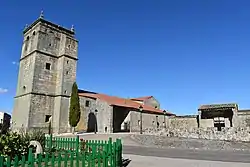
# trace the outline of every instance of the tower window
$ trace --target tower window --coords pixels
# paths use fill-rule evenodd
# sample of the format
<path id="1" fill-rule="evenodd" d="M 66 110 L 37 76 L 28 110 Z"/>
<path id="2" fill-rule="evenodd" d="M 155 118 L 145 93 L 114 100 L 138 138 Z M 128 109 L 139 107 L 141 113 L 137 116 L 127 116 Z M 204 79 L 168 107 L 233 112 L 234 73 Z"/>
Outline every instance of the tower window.
<path id="1" fill-rule="evenodd" d="M 67 65 L 69 63 L 68 59 L 67 61 Z"/>
<path id="2" fill-rule="evenodd" d="M 64 92 L 66 95 L 67 91 L 67 90 L 65 90 Z"/>
<path id="3" fill-rule="evenodd" d="M 27 36 L 26 40 L 29 40 L 29 36 Z"/>
<path id="4" fill-rule="evenodd" d="M 50 63 L 46 63 L 46 69 L 49 70 L 51 69 L 51 64 Z"/>
<path id="5" fill-rule="evenodd" d="M 37 33 L 34 31 L 33 34 L 34 35 Z"/>
<path id="6" fill-rule="evenodd" d="M 90 101 L 88 100 L 86 100 L 85 105 L 87 107 L 91 106 L 90 105 Z"/>
<path id="7" fill-rule="evenodd" d="M 67 76 L 69 73 L 69 71 L 66 71 Z"/>
<path id="8" fill-rule="evenodd" d="M 51 117 L 51 115 L 45 115 L 45 122 L 49 122 L 49 120 Z"/>
<path id="9" fill-rule="evenodd" d="M 26 86 L 23 86 L 24 91 L 26 88 Z"/>

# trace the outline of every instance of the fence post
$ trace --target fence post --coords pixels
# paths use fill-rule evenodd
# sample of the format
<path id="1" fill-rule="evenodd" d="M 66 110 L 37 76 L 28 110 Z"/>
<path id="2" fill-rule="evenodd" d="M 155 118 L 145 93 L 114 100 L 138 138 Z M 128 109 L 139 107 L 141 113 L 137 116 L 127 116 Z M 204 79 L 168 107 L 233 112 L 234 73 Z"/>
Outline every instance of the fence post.
<path id="1" fill-rule="evenodd" d="M 76 148 L 77 154 L 79 151 L 79 144 L 80 146 L 79 136 L 77 136 L 76 139 Z"/>
<path id="2" fill-rule="evenodd" d="M 33 155 L 32 150 L 33 152 L 32 148 L 29 148 L 28 157 L 28 163 L 30 164 L 32 160 L 33 156 L 32 158 Z"/>
<path id="3" fill-rule="evenodd" d="M 108 142 L 109 148 L 110 153 L 112 150 L 112 138 L 110 137 Z"/>
<path id="4" fill-rule="evenodd" d="M 108 160 L 109 162 L 108 153 L 108 145 L 106 141 L 105 140 L 104 150 L 105 148 L 104 155 L 104 167 L 108 167 Z"/>
<path id="5" fill-rule="evenodd" d="M 3 167 L 5 165 L 3 164 L 4 162 L 3 156 L 0 156 L 0 167 Z"/>
<path id="6" fill-rule="evenodd" d="M 119 142 L 118 146 L 118 150 L 119 162 L 119 166 L 122 166 L 122 143 L 121 139 L 118 139 L 118 144 Z"/>
<path id="7" fill-rule="evenodd" d="M 50 134 L 49 145 L 49 149 L 52 149 L 52 137 L 53 139 L 52 134 Z"/>
<path id="8" fill-rule="evenodd" d="M 112 152 L 113 154 L 112 149 L 112 139 L 110 136 L 108 143 L 108 158 L 109 162 L 108 160 L 109 164 L 107 165 L 111 165 L 112 163 L 112 155 L 113 157 Z"/>
<path id="9" fill-rule="evenodd" d="M 117 166 L 118 162 L 117 164 L 117 150 L 116 146 L 118 146 L 116 144 L 118 143 L 114 142 L 113 145 L 113 155 L 114 153 L 112 160 L 113 158 L 113 164 L 112 162 L 113 166 Z"/>
<path id="10" fill-rule="evenodd" d="M 119 149 L 119 144 L 120 146 L 119 139 L 116 139 L 116 147 L 115 148 L 116 152 L 116 156 L 115 154 L 116 158 L 116 163 L 118 164 L 115 164 L 119 166 L 120 162 Z"/>

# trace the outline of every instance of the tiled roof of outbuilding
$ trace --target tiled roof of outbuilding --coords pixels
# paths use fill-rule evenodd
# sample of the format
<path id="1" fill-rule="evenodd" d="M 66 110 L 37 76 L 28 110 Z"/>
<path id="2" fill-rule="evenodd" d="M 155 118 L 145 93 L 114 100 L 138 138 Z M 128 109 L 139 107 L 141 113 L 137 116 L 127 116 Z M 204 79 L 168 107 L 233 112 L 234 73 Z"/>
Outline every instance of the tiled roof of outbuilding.
<path id="1" fill-rule="evenodd" d="M 143 107 L 143 111 L 151 112 L 160 114 L 164 114 L 163 113 L 164 110 L 157 109 L 153 107 L 146 105 L 142 105 L 130 99 L 120 98 L 120 97 L 105 95 L 106 94 L 83 93 L 79 93 L 79 96 L 88 97 L 102 100 L 106 102 L 110 105 L 115 106 L 125 107 L 137 110 L 139 109 L 140 105 Z M 166 115 L 175 115 L 171 113 L 166 111 Z"/>

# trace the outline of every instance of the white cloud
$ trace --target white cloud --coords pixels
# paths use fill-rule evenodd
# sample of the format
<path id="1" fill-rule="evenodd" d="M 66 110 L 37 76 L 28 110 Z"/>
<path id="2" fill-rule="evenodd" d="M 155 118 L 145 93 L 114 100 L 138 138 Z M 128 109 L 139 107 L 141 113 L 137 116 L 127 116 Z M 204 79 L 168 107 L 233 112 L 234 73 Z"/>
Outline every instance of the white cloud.
<path id="1" fill-rule="evenodd" d="M 18 65 L 20 63 L 13 61 L 12 64 L 14 65 Z"/>
<path id="2" fill-rule="evenodd" d="M 8 92 L 8 89 L 0 88 L 0 94 L 2 94 Z"/>

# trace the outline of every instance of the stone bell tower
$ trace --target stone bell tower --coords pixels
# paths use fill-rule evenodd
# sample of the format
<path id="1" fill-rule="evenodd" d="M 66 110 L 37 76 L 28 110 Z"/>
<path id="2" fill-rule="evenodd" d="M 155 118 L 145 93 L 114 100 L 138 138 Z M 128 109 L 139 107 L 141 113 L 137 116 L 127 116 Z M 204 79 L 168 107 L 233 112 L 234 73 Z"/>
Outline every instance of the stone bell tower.
<path id="1" fill-rule="evenodd" d="M 14 100 L 13 119 L 13 128 L 17 129 L 22 127 L 28 130 L 35 128 L 43 128 L 47 129 L 49 120 L 52 116 L 52 124 L 53 132 L 65 132 L 69 131 L 68 117 L 69 109 L 69 102 L 72 86 L 76 79 L 77 54 L 78 48 L 78 42 L 75 38 L 75 33 L 73 27 L 69 30 L 44 19 L 43 13 L 41 13 L 40 17 L 29 26 L 26 26 L 23 32 L 24 37 L 21 56 L 16 94 Z"/>

